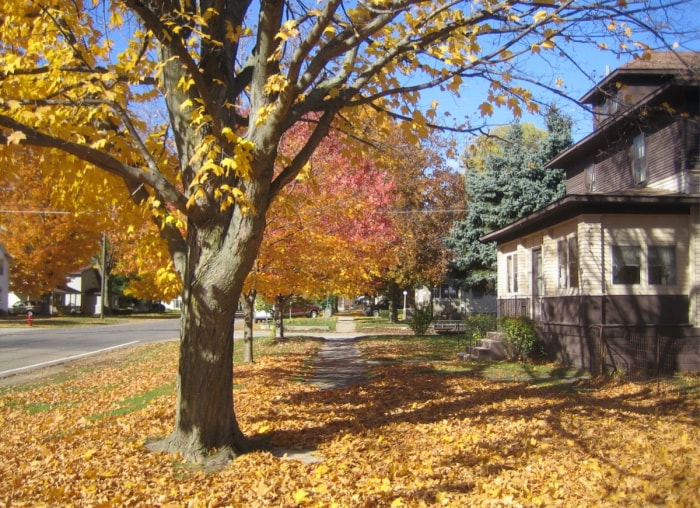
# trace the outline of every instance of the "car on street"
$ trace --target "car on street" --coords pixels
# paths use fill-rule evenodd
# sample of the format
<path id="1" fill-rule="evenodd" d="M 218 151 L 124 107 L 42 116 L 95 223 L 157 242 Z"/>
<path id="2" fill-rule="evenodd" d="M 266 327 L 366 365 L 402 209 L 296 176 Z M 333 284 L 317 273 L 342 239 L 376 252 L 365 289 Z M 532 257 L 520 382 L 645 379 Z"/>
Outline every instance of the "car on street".
<path id="1" fill-rule="evenodd" d="M 362 306 L 362 311 L 365 316 L 370 316 L 379 317 L 381 310 L 389 310 L 389 301 L 385 300 L 375 303 L 371 303 L 368 301 L 366 299 Z"/>
<path id="2" fill-rule="evenodd" d="M 272 318 L 271 314 L 268 310 L 260 309 L 261 310 L 256 310 L 254 316 L 254 321 L 257 323 L 261 322 L 268 321 Z"/>
<path id="3" fill-rule="evenodd" d="M 11 306 L 8 310 L 8 314 L 13 315 L 17 315 L 28 314 L 29 311 L 33 311 L 31 312 L 36 314 L 39 309 L 39 303 L 34 301 L 18 301 Z"/>
<path id="4" fill-rule="evenodd" d="M 283 308 L 283 314 L 285 318 L 292 317 L 302 317 L 315 318 L 321 315 L 322 310 L 320 306 L 301 300 L 297 300 L 285 304 Z"/>

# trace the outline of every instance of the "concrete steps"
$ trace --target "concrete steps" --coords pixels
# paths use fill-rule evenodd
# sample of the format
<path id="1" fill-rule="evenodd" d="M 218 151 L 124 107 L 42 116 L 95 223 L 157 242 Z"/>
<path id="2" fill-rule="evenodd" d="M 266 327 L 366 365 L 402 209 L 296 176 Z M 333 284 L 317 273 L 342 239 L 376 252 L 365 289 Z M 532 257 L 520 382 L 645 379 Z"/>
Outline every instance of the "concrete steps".
<path id="1" fill-rule="evenodd" d="M 506 358 L 505 350 L 502 340 L 502 334 L 499 332 L 488 332 L 486 338 L 478 340 L 476 346 L 472 347 L 471 350 L 464 353 L 460 353 L 458 357 L 464 360 L 477 360 L 486 361 L 501 360 Z"/>

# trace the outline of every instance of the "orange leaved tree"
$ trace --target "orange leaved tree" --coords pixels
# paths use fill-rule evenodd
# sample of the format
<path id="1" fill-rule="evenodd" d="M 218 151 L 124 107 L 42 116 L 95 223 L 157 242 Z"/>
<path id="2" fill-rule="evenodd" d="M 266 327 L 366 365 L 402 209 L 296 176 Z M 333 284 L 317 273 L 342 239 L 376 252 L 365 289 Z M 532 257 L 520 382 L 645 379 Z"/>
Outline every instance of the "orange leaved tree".
<path id="1" fill-rule="evenodd" d="M 0 241 L 12 256 L 11 289 L 18 294 L 27 297 L 37 298 L 63 285 L 67 275 L 91 265 L 94 256 L 99 253 L 102 233 L 112 220 L 104 204 L 86 207 L 80 196 L 81 189 L 62 175 L 56 175 L 51 169 L 56 160 L 52 160 L 52 156 L 35 150 L 29 150 L 13 159 L 12 164 L 5 165 L 0 173 L 0 200 L 2 207 L 0 214 Z M 98 191 L 104 182 L 94 182 L 93 190 Z M 62 163 L 70 164 L 73 158 L 62 156 Z M 111 183 L 119 183 L 113 177 Z"/>
<path id="2" fill-rule="evenodd" d="M 26 146 L 41 148 L 52 161 L 50 184 L 70 181 L 88 194 L 128 197 L 149 208 L 184 286 L 176 419 L 173 432 L 160 443 L 163 450 L 182 452 L 188 460 L 204 460 L 216 449 L 222 461 L 248 447 L 234 414 L 231 331 L 236 304 L 263 237 L 266 212 L 273 198 L 295 179 L 336 120 L 342 118 L 357 137 L 372 137 L 362 122 L 354 123 L 355 112 L 368 107 L 404 120 L 406 129 L 419 137 L 438 120 L 435 104 L 420 112 L 420 91 L 438 87 L 455 92 L 481 78 L 489 85 L 479 112 L 488 116 L 500 104 L 518 114 L 525 108 L 534 112 L 538 106 L 526 83 L 548 83 L 520 73 L 519 62 L 559 57 L 575 44 L 597 43 L 596 36 L 621 39 L 621 48 L 633 48 L 636 29 L 656 30 L 654 17 L 666 0 L 601 0 L 525 2 L 430 0 L 328 0 L 312 3 L 290 0 L 233 1 L 217 0 L 36 0 L 32 2 L 4 1 L 0 9 L 0 161 L 5 169 Z M 317 116 L 307 141 L 275 171 L 281 138 L 312 113 Z M 90 184 L 106 174 L 119 178 L 119 186 L 91 189 Z M 61 154 L 71 154 L 70 163 L 61 163 Z"/>
<path id="3" fill-rule="evenodd" d="M 393 207 L 396 176 L 383 165 L 384 154 L 375 149 L 349 151 L 350 142 L 336 131 L 324 139 L 303 171 L 275 200 L 268 211 L 266 232 L 254 268 L 249 275 L 246 287 L 246 295 L 259 295 L 269 302 L 275 302 L 280 309 L 282 301 L 294 295 L 317 298 L 331 294 L 354 294 L 365 291 L 375 276 L 395 264 L 397 237 L 387 211 Z M 313 130 L 303 126 L 293 130 L 280 146 L 282 154 L 295 153 Z M 278 319 L 276 330 L 283 337 L 282 321 Z"/>

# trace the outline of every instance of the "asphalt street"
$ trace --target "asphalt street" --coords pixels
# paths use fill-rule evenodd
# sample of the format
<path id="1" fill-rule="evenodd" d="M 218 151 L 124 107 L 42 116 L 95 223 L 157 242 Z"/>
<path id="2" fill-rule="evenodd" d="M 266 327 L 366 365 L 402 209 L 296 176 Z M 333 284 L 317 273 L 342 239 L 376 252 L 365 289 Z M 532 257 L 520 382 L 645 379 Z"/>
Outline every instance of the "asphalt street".
<path id="1" fill-rule="evenodd" d="M 175 319 L 134 320 L 123 324 L 51 328 L 28 327 L 24 328 L 0 328 L 0 378 L 25 371 L 60 363 L 126 346 L 166 340 L 175 340 L 179 338 L 180 320 Z"/>
<path id="2" fill-rule="evenodd" d="M 0 378 L 44 367 L 61 364 L 84 357 L 106 352 L 123 347 L 168 340 L 179 340 L 180 320 L 176 318 L 171 319 L 154 319 L 134 320 L 121 324 L 82 326 L 59 328 L 42 328 L 38 327 L 14 328 L 0 328 Z M 285 335 L 290 336 L 298 335 L 322 337 L 328 342 L 343 341 L 359 337 L 351 317 L 340 317 L 335 332 L 302 330 L 298 331 L 288 330 Z M 234 339 L 243 338 L 243 319 L 236 317 L 234 328 Z M 267 329 L 255 329 L 254 336 L 269 336 L 271 332 Z"/>

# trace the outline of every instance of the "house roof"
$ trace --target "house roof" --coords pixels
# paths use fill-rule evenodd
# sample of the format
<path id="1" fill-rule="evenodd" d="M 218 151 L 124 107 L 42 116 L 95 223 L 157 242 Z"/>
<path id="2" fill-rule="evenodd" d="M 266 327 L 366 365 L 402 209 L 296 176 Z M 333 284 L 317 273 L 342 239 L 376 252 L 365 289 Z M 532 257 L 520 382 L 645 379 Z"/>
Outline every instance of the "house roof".
<path id="1" fill-rule="evenodd" d="M 698 197 L 694 195 L 671 193 L 663 193 L 649 189 L 635 189 L 630 191 L 613 194 L 570 194 L 504 227 L 486 234 L 479 239 L 483 242 L 506 242 L 560 223 L 583 214 L 651 214 L 655 215 L 672 214 L 690 214 L 691 205 L 698 204 Z"/>
<path id="2" fill-rule="evenodd" d="M 588 135 L 556 156 L 546 164 L 546 168 L 563 168 L 576 161 L 582 154 L 598 146 L 599 141 L 608 139 L 610 131 L 618 126 L 621 120 L 631 121 L 634 117 L 633 112 L 641 110 L 671 90 L 690 86 L 697 87 L 700 79 L 700 52 L 658 52 L 652 54 L 649 60 L 636 59 L 622 66 L 610 74 L 595 87 L 583 96 L 580 102 L 584 104 L 592 102 L 618 81 L 624 81 L 634 76 L 646 75 L 664 78 L 663 82 L 645 97 L 637 101 L 626 110 L 623 115 L 609 118 Z"/>
<path id="3" fill-rule="evenodd" d="M 697 79 L 700 68 L 700 52 L 669 52 L 653 52 L 643 57 L 634 58 L 629 62 L 621 66 L 609 74 L 593 88 L 580 99 L 581 103 L 591 103 L 595 97 L 601 94 L 607 89 L 614 88 L 613 84 L 633 76 L 669 76 L 691 78 Z"/>
<path id="4" fill-rule="evenodd" d="M 57 287 L 52 290 L 52 293 L 57 294 L 80 294 L 80 291 L 65 285 L 62 285 Z"/>

